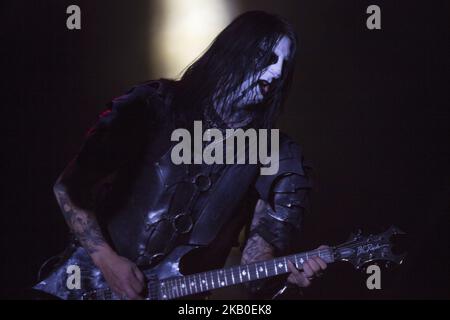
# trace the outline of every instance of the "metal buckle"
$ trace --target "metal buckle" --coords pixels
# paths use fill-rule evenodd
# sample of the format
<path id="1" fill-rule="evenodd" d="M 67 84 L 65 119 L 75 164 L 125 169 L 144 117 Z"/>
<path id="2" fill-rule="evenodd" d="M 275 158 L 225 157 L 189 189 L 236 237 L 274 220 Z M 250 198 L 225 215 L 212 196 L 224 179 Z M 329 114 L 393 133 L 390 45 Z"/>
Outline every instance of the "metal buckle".
<path id="1" fill-rule="evenodd" d="M 185 213 L 181 213 L 176 216 L 172 219 L 172 226 L 177 233 L 181 234 L 185 234 L 189 233 L 192 229 L 193 227 L 193 223 L 192 219 L 189 215 Z"/>
<path id="2" fill-rule="evenodd" d="M 199 191 L 204 192 L 208 191 L 211 188 L 212 182 L 209 176 L 201 173 L 196 175 L 193 181 Z"/>

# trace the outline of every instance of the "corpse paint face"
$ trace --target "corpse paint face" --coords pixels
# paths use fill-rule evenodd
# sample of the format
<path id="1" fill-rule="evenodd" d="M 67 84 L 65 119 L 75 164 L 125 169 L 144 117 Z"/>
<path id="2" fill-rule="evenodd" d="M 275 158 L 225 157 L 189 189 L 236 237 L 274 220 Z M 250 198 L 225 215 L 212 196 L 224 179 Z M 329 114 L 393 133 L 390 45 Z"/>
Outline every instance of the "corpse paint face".
<path id="1" fill-rule="evenodd" d="M 282 76 L 284 63 L 288 60 L 291 53 L 291 41 L 287 36 L 283 36 L 273 50 L 273 57 L 270 62 L 270 65 L 266 67 L 256 79 L 254 76 L 249 76 L 247 80 L 245 80 L 239 90 L 239 96 L 241 96 L 236 105 L 238 107 L 244 107 L 248 105 L 261 103 L 270 92 L 272 88 L 273 81 L 278 79 Z"/>

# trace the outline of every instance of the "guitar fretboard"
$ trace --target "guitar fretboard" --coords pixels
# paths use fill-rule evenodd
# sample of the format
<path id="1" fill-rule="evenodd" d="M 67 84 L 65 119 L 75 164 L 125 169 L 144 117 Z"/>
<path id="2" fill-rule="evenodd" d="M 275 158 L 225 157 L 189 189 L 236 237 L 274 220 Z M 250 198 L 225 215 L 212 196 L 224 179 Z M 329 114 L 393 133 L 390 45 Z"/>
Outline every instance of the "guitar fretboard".
<path id="1" fill-rule="evenodd" d="M 329 249 L 322 249 L 274 259 L 269 261 L 265 261 L 223 269 L 216 270 L 180 277 L 162 280 L 159 285 L 158 295 L 160 300 L 169 300 L 200 293 L 215 289 L 221 288 L 284 274 L 289 273 L 288 261 L 291 261 L 297 268 L 301 270 L 304 262 L 313 257 L 319 257 L 328 263 L 334 262 L 332 251 Z"/>

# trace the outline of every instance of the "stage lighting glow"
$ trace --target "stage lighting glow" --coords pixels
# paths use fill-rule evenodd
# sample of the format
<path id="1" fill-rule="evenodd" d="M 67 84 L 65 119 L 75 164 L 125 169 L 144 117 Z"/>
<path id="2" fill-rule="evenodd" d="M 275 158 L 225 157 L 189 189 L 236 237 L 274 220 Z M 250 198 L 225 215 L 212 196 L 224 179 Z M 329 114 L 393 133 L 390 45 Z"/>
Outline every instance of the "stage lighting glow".
<path id="1" fill-rule="evenodd" d="M 152 21 L 151 62 L 152 75 L 160 77 L 178 78 L 182 71 L 205 50 L 218 33 L 230 23 L 235 13 L 235 1 L 225 0 L 158 0 L 153 9 Z"/>

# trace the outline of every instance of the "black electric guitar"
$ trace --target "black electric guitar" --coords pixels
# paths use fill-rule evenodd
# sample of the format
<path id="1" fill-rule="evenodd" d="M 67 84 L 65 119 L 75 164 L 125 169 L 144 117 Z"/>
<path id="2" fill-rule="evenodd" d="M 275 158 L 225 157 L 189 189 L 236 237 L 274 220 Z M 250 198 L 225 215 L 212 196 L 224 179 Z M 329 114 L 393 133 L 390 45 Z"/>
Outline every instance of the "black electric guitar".
<path id="1" fill-rule="evenodd" d="M 391 227 L 386 232 L 376 235 L 364 236 L 360 233 L 351 236 L 348 241 L 338 246 L 296 254 L 266 261 L 183 276 L 180 272 L 180 261 L 185 255 L 198 248 L 190 246 L 183 246 L 177 248 L 161 262 L 153 268 L 143 271 L 148 280 L 147 285 L 147 300 L 166 300 L 177 299 L 217 289 L 284 274 L 289 273 L 288 261 L 292 262 L 300 271 L 304 262 L 312 257 L 320 257 L 329 264 L 338 261 L 346 261 L 351 263 L 358 269 L 368 264 L 383 261 L 401 264 L 406 254 L 396 255 L 392 252 L 391 236 L 405 234 L 395 227 Z M 122 297 L 116 294 L 109 288 L 100 271 L 92 263 L 83 248 L 79 248 L 74 254 L 47 279 L 38 284 L 35 288 L 46 291 L 63 299 L 96 300 L 121 300 Z M 69 276 L 67 270 L 72 265 L 80 266 L 81 273 L 81 288 L 69 289 L 70 285 L 66 284 Z M 54 284 L 48 286 L 49 282 Z"/>

